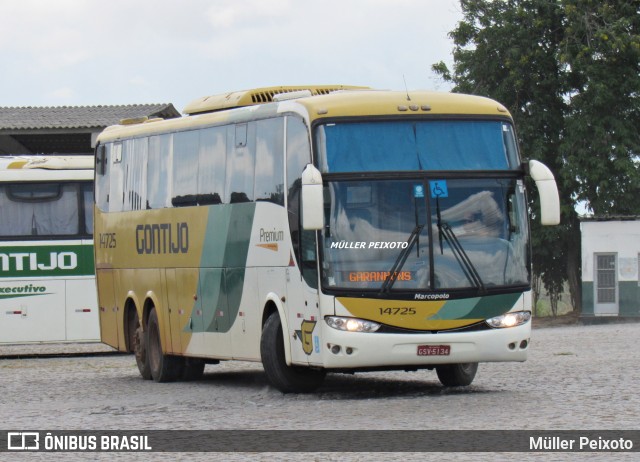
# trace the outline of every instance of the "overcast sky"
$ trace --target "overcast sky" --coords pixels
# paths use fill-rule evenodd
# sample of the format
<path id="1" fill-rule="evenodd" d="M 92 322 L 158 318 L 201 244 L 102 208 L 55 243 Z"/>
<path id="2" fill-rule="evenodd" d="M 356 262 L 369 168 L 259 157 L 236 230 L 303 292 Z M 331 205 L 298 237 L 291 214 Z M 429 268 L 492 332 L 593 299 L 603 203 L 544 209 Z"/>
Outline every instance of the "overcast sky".
<path id="1" fill-rule="evenodd" d="M 440 60 L 451 63 L 452 42 L 447 35 L 462 17 L 457 0 L 0 0 L 0 106 L 46 106 L 157 103 L 173 103 L 180 112 L 190 100 L 203 96 L 262 86 L 313 84 L 341 84 L 366 85 L 378 88 L 404 89 L 403 75 L 409 89 L 449 90 L 449 86 L 432 74 L 431 65 Z"/>

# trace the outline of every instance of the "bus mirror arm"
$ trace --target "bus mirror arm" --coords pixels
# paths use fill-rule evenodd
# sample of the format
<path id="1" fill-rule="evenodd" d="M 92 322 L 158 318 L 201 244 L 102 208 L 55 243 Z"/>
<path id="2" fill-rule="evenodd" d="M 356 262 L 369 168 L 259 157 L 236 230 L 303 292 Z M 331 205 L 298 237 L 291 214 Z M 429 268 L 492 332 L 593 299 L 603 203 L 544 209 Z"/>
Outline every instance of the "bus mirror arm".
<path id="1" fill-rule="evenodd" d="M 545 164 L 535 160 L 529 160 L 529 173 L 531 177 L 535 182 L 539 193 L 541 213 L 541 225 L 558 225 L 560 222 L 560 207 L 559 196 L 556 182 L 552 172 Z"/>
<path id="2" fill-rule="evenodd" d="M 324 206 L 322 176 L 319 170 L 311 164 L 307 164 L 302 174 L 301 210 L 302 226 L 303 230 L 319 230 L 323 229 L 324 223 L 324 216 L 323 218 Z"/>

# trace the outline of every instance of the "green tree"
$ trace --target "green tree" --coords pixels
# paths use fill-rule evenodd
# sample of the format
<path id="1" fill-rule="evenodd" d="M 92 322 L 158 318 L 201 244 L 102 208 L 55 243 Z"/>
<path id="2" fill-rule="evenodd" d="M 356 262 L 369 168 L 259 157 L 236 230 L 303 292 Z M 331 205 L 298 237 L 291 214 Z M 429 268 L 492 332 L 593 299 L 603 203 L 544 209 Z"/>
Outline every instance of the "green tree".
<path id="1" fill-rule="evenodd" d="M 626 215 L 640 212 L 638 197 L 640 190 L 640 174 L 638 157 L 640 150 L 640 7 L 639 1 L 563 0 L 564 12 L 566 17 L 565 36 L 559 56 L 566 69 L 567 78 L 571 85 L 567 97 L 570 102 L 566 116 L 566 140 L 562 147 L 563 157 L 567 158 L 567 173 L 578 180 L 574 198 L 584 201 L 596 215 Z"/>
<path id="2" fill-rule="evenodd" d="M 639 37 L 640 14 L 638 1 L 590 0 L 460 0 L 463 19 L 450 34 L 454 42 L 454 67 L 452 72 L 442 61 L 432 67 L 444 80 L 454 84 L 453 91 L 489 96 L 505 104 L 513 115 L 524 157 L 541 160 L 551 168 L 557 179 L 562 205 L 562 224 L 555 228 L 542 228 L 536 218 L 538 203 L 534 187 L 530 198 L 533 219 L 534 272 L 542 277 L 543 285 L 554 301 L 568 279 L 574 308 L 580 305 L 580 230 L 575 205 L 580 202 L 597 214 L 636 214 L 640 212 L 640 202 L 634 198 L 640 190 L 638 119 L 640 107 L 640 41 Z"/>

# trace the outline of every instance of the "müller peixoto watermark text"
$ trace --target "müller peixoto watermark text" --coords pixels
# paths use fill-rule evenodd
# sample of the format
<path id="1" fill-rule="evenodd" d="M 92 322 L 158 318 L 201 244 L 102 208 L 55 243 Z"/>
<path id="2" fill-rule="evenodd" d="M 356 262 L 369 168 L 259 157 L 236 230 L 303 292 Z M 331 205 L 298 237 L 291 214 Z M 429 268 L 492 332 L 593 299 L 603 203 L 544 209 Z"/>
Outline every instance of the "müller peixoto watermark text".
<path id="1" fill-rule="evenodd" d="M 369 242 L 363 241 L 338 241 L 336 242 L 332 242 L 330 246 L 333 249 L 403 249 L 408 247 L 408 242 L 380 241 L 373 241 Z"/>
<path id="2" fill-rule="evenodd" d="M 593 438 L 585 436 L 581 436 L 577 438 L 565 438 L 558 436 L 542 436 L 537 437 L 530 437 L 530 450 L 535 451 L 570 451 L 574 450 L 585 451 L 629 451 L 633 449 L 633 441 L 624 438 L 612 439 L 606 439 L 601 437 Z"/>

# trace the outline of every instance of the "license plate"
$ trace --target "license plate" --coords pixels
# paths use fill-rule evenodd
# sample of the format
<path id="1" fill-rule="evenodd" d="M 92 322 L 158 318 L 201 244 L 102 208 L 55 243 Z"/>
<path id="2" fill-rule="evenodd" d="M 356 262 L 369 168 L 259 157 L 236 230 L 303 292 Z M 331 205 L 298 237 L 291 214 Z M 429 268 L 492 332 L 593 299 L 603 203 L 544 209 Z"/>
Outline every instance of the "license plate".
<path id="1" fill-rule="evenodd" d="M 446 356 L 450 355 L 450 345 L 418 345 L 417 350 L 417 356 Z"/>

